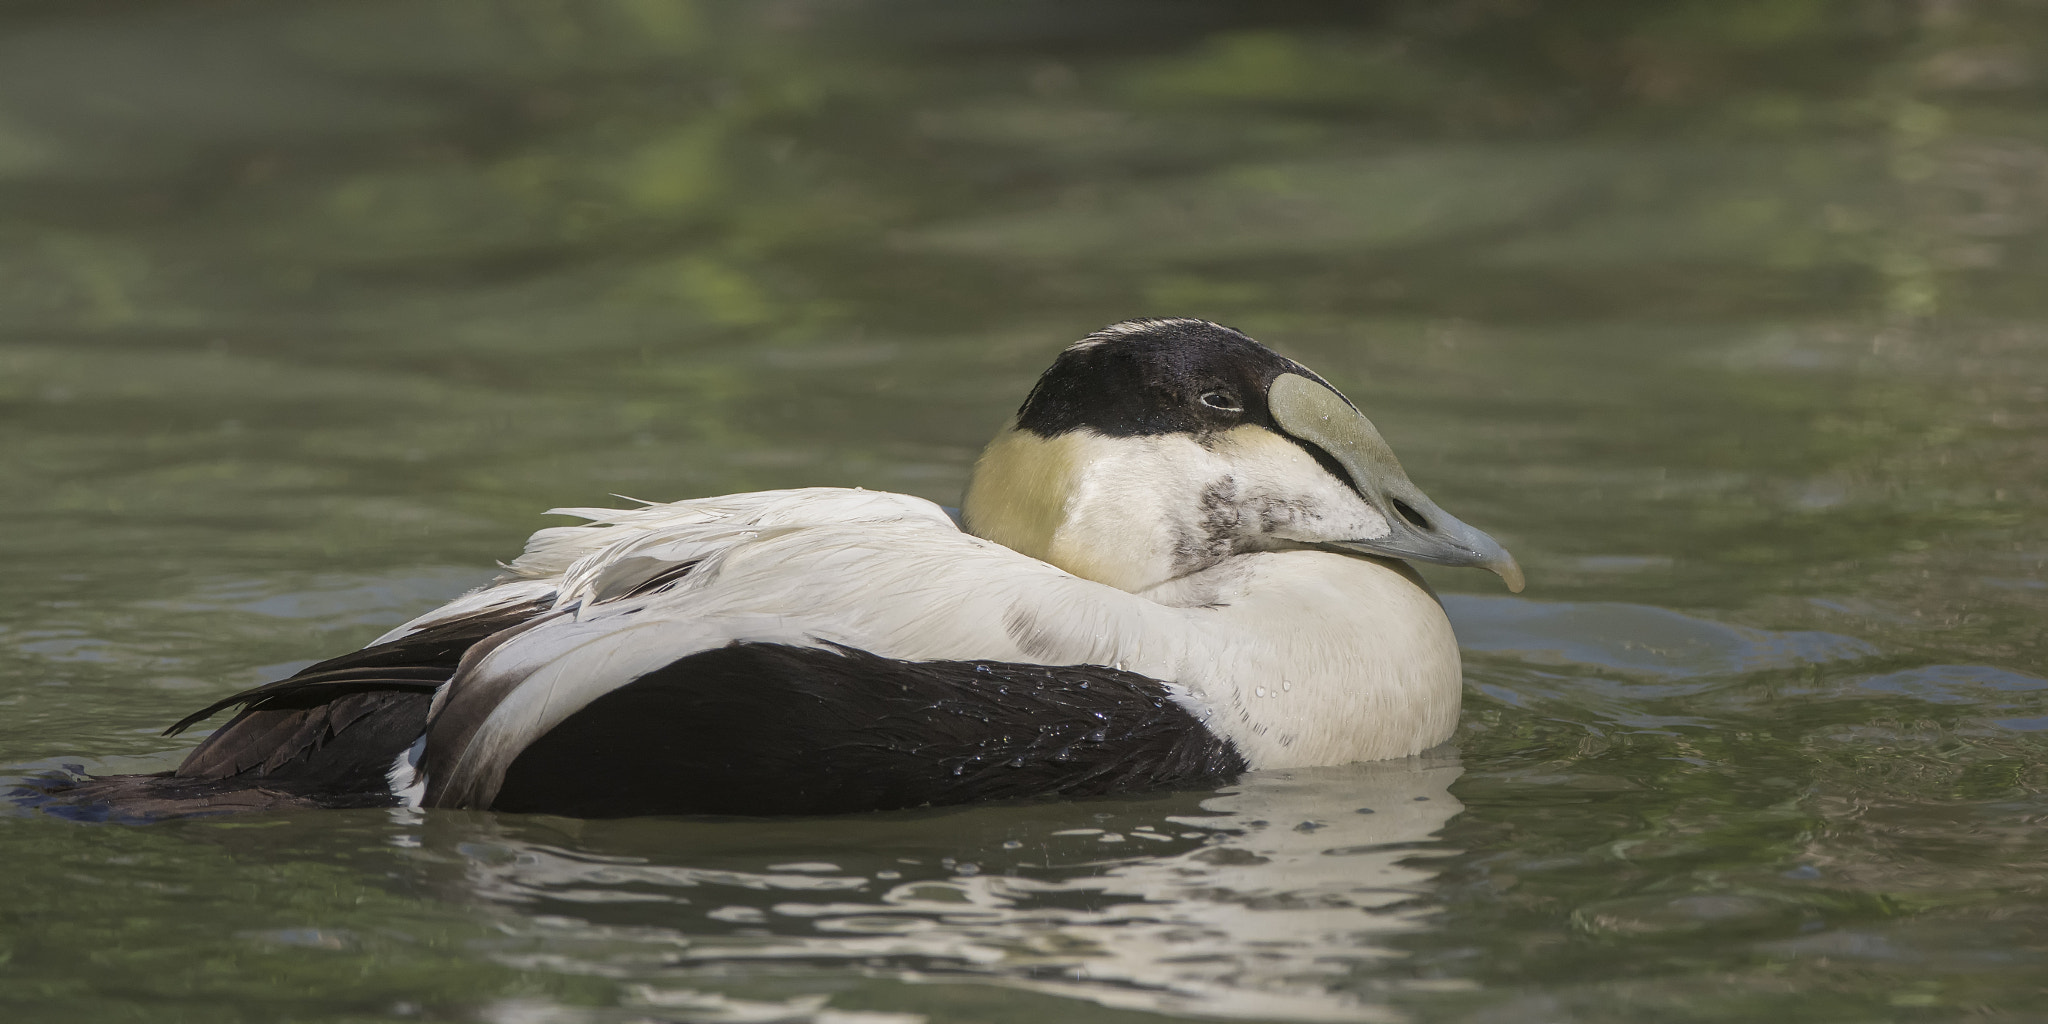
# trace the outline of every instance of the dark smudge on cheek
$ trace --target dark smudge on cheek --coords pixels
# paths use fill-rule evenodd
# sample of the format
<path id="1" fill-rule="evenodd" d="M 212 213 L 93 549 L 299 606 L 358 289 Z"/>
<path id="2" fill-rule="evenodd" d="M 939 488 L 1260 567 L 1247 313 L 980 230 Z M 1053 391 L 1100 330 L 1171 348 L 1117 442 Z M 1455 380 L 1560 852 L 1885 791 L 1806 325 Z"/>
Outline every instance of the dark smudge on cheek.
<path id="1" fill-rule="evenodd" d="M 1205 486 L 1198 499 L 1193 519 L 1178 526 L 1175 532 L 1173 564 L 1176 575 L 1184 575 L 1211 565 L 1232 553 L 1237 539 L 1243 528 L 1239 485 L 1234 477 L 1227 476 Z"/>

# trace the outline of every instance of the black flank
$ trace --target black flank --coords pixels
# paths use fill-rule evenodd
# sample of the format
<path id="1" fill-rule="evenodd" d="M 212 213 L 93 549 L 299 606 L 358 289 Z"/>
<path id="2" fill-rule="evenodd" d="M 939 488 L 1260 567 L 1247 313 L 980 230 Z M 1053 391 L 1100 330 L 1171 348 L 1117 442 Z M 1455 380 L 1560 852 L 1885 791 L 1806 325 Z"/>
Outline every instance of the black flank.
<path id="1" fill-rule="evenodd" d="M 1246 770 L 1241 755 L 1171 700 L 1162 684 L 1139 675 L 1099 666 L 1048 667 L 992 662 L 899 662 L 856 650 L 738 644 L 684 658 L 600 698 L 531 744 L 508 768 L 492 809 L 596 817 L 660 814 L 780 815 L 841 813 L 1041 796 L 1079 797 L 1210 784 Z"/>

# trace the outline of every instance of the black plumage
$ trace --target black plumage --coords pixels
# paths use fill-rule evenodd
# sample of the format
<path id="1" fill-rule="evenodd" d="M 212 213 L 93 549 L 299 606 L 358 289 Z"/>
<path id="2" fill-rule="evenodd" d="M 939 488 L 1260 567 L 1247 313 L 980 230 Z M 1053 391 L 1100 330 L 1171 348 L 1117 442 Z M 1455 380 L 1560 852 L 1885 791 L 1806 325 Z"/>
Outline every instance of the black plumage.
<path id="1" fill-rule="evenodd" d="M 1196 436 L 1245 424 L 1264 427 L 1286 437 L 1274 422 L 1265 393 L 1279 374 L 1295 374 L 1326 384 L 1315 372 L 1271 350 L 1233 328 L 1189 318 L 1129 322 L 1106 329 L 1063 351 L 1030 392 L 1017 415 L 1015 428 L 1044 438 L 1084 429 L 1114 437 L 1184 433 Z"/>
<path id="2" fill-rule="evenodd" d="M 350 745 L 365 762 L 379 789 L 393 760 L 413 742 L 424 728 L 427 703 L 434 689 L 448 681 L 472 646 L 545 612 L 549 599 L 540 599 L 428 626 L 402 638 L 320 662 L 285 679 L 233 695 L 173 725 L 166 734 L 173 734 L 227 706 L 243 705 L 243 711 L 194 750 L 174 774 L 185 779 L 229 779 L 255 770 L 267 777 L 287 778 L 302 773 L 322 774 L 329 758 L 320 755 L 330 742 L 374 710 L 415 722 L 409 734 L 394 728 L 372 746 L 362 736 L 352 737 Z M 373 699 L 348 699 L 374 693 Z"/>
<path id="3" fill-rule="evenodd" d="M 595 700 L 531 744 L 509 765 L 491 808 L 598 818 L 646 814 L 826 814 L 1038 796 L 1080 797 L 1211 784 L 1246 770 L 1239 752 L 1173 701 L 1163 683 L 1103 666 L 1045 666 L 977 661 L 903 662 L 856 650 L 738 644 L 689 656 Z M 441 805 L 430 783 L 428 805 Z"/>
<path id="4" fill-rule="evenodd" d="M 391 791 L 386 774 L 395 759 L 411 745 L 425 725 L 431 694 L 405 690 L 367 690 L 330 695 L 308 707 L 249 710 L 215 737 L 233 730 L 228 743 L 215 744 L 211 738 L 173 772 L 75 779 L 49 778 L 34 780 L 18 794 L 25 804 L 67 817 L 97 819 L 144 819 L 263 810 L 396 806 L 399 801 Z"/>
<path id="5" fill-rule="evenodd" d="M 431 625 L 402 638 L 317 663 L 288 678 L 237 693 L 184 718 L 165 731 L 171 736 L 226 708 L 242 705 L 241 713 L 197 746 L 173 772 L 76 780 L 43 780 L 32 787 L 31 802 L 50 810 L 69 808 L 93 816 L 157 817 L 170 815 L 300 807 L 334 808 L 396 805 L 386 776 L 395 761 L 424 732 L 433 691 L 452 676 L 465 654 L 478 642 L 537 616 L 549 602 L 545 598 Z"/>
<path id="6" fill-rule="evenodd" d="M 1069 798 L 1202 785 L 1243 772 L 1243 757 L 1173 700 L 1163 683 L 1102 666 L 1046 666 L 981 661 L 903 662 L 852 649 L 736 644 L 686 657 L 602 696 L 530 744 L 512 761 L 494 795 L 479 801 L 435 786 L 430 756 L 425 805 L 598 817 L 662 814 L 788 815 L 840 813 L 1044 796 Z M 433 692 L 472 650 L 494 645 L 543 616 L 538 602 L 432 626 L 411 636 L 311 666 L 293 677 L 236 694 L 173 726 L 180 731 L 210 712 L 241 703 L 244 710 L 168 773 L 37 783 L 28 802 L 70 816 L 144 818 L 247 810 L 395 806 L 387 772 L 428 727 Z M 471 727 L 446 748 L 457 753 L 475 730 Z"/>

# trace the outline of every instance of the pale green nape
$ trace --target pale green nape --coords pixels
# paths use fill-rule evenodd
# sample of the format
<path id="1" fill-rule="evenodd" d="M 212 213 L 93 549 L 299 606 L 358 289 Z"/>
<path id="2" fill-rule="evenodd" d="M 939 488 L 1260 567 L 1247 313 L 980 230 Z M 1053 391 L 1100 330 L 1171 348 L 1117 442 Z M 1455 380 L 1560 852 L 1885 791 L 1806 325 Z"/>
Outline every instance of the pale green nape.
<path id="1" fill-rule="evenodd" d="M 1079 467 L 1071 434 L 1047 439 L 1015 428 L 1013 423 L 997 435 L 976 461 L 962 505 L 962 519 L 966 532 L 1042 560 L 1051 561 L 1053 541 L 1067 513 L 1067 503 Z"/>

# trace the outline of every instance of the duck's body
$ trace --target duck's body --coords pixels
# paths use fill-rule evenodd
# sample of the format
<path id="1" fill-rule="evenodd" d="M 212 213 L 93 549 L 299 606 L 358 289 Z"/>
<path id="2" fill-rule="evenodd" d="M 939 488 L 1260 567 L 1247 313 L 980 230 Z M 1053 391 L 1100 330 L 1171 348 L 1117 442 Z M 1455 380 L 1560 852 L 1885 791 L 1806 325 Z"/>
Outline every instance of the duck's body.
<path id="1" fill-rule="evenodd" d="M 173 804 L 462 807 L 598 816 L 656 813 L 829 813 L 1035 795 L 1085 795 L 1195 783 L 1243 771 L 1401 757 L 1444 741 L 1456 724 L 1461 682 L 1456 641 L 1436 599 L 1408 566 L 1374 552 L 1513 569 L 1497 545 L 1440 512 L 1407 483 L 1373 479 L 1370 424 L 1318 378 L 1228 329 L 1194 320 L 1120 324 L 1068 350 L 979 464 L 961 527 L 935 504 L 905 495 L 825 488 L 735 495 L 629 509 L 569 509 L 590 524 L 542 530 L 499 582 L 405 624 L 366 648 L 212 707 L 245 706 L 171 774 L 91 782 L 110 803 Z M 1161 395 L 1124 403 L 1128 393 L 1194 386 L 1200 406 L 1157 415 Z"/>

